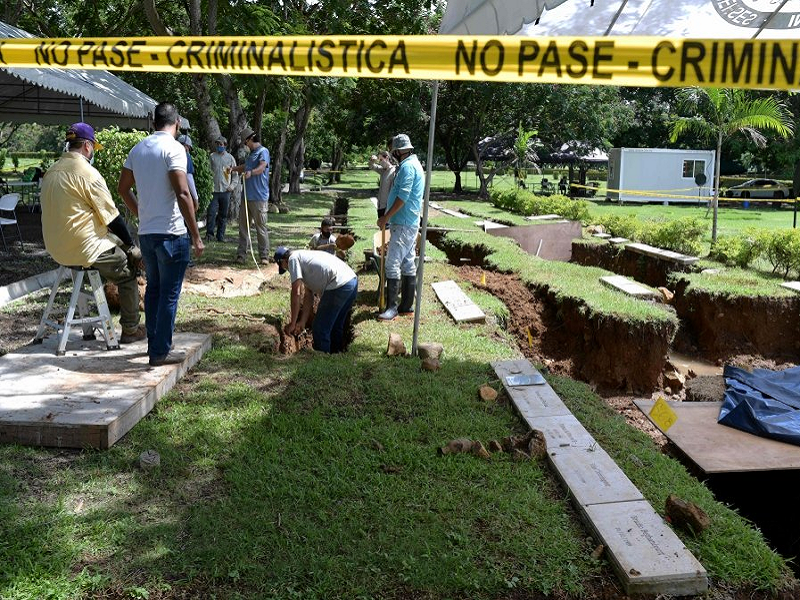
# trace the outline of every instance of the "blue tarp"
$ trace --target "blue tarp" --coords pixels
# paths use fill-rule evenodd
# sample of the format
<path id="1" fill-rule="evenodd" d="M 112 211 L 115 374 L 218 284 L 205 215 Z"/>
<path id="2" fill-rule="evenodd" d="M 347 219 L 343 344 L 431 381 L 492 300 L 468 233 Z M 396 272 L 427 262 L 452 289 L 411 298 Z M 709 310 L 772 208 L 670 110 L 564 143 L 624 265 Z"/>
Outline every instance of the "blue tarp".
<path id="1" fill-rule="evenodd" d="M 800 445 L 800 366 L 780 371 L 755 369 L 752 373 L 726 364 L 723 374 L 726 385 L 723 404 L 718 419 L 719 423 L 761 436 Z"/>

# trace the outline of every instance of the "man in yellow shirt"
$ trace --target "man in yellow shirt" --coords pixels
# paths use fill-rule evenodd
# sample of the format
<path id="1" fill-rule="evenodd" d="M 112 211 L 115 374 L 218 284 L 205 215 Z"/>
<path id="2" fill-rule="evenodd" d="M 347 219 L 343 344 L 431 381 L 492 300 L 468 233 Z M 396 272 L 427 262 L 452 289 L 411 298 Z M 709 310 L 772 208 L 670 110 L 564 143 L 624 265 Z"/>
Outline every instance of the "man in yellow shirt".
<path id="1" fill-rule="evenodd" d="M 95 151 L 102 147 L 96 142 L 93 128 L 85 123 L 75 123 L 66 131 L 67 150 L 56 163 L 49 168 L 43 179 L 40 198 L 42 210 L 42 224 L 45 247 L 55 261 L 64 266 L 90 267 L 97 270 L 103 278 L 116 283 L 119 291 L 120 305 L 121 343 L 130 343 L 146 338 L 146 331 L 140 326 L 139 295 L 135 265 L 141 258 L 141 253 L 135 245 L 124 220 L 114 203 L 105 181 L 100 173 L 91 165 Z M 109 232 L 115 235 L 119 242 L 109 237 Z"/>

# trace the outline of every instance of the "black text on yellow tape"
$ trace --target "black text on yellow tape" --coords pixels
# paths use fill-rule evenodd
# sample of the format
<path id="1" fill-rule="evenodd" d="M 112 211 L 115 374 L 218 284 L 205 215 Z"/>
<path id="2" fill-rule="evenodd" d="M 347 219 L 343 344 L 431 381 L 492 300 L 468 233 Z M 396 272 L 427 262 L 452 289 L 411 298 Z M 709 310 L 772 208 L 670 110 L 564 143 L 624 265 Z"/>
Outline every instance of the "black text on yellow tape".
<path id="1" fill-rule="evenodd" d="M 567 83 L 648 86 L 699 86 L 787 89 L 800 87 L 800 40 L 693 40 L 643 37 L 531 38 L 519 36 L 490 37 L 486 36 L 301 36 L 297 37 L 172 37 L 92 39 L 0 39 L 0 66 L 76 68 L 204 73 L 231 73 L 312 76 L 369 77 L 520 82 Z"/>

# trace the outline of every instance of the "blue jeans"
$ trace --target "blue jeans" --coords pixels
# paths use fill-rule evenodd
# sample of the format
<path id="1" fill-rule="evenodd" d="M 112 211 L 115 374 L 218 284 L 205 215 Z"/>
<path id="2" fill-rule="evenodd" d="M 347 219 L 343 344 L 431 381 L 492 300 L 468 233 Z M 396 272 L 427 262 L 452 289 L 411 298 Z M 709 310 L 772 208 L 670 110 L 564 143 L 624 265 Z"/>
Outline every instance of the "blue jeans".
<path id="1" fill-rule="evenodd" d="M 415 261 L 416 251 L 416 243 L 418 228 L 414 227 L 391 224 L 390 229 L 391 235 L 388 246 L 385 264 L 385 275 L 387 279 L 400 279 L 401 275 L 416 276 L 416 265 Z"/>
<path id="2" fill-rule="evenodd" d="M 207 215 L 206 233 L 209 238 L 214 237 L 216 232 L 216 239 L 219 241 L 224 241 L 224 236 L 226 228 L 230 196 L 230 192 L 215 192 L 212 196 L 212 200 L 208 208 Z"/>
<path id="3" fill-rule="evenodd" d="M 328 353 L 337 353 L 343 351 L 343 338 L 345 322 L 357 295 L 358 278 L 354 277 L 349 282 L 334 290 L 326 290 L 321 297 L 312 326 L 313 340 L 313 349 Z"/>
<path id="4" fill-rule="evenodd" d="M 149 357 L 158 359 L 167 355 L 171 348 L 176 315 L 183 279 L 190 257 L 190 244 L 188 235 L 152 234 L 139 235 L 140 246 L 145 265 L 147 282 L 144 300 Z"/>

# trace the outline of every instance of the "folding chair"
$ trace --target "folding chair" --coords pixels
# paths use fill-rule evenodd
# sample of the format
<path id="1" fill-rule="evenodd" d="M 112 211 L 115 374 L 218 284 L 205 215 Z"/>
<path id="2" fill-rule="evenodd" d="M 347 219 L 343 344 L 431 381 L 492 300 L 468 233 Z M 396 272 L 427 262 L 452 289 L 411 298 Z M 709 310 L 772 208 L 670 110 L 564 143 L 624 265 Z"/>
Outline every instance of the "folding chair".
<path id="1" fill-rule="evenodd" d="M 15 210 L 20 198 L 19 193 L 9 193 L 0 197 L 0 236 L 2 239 L 5 251 L 8 251 L 4 230 L 6 226 L 14 225 L 17 231 L 17 235 L 21 246 L 21 249 L 24 253 L 24 247 L 16 215 Z"/>

